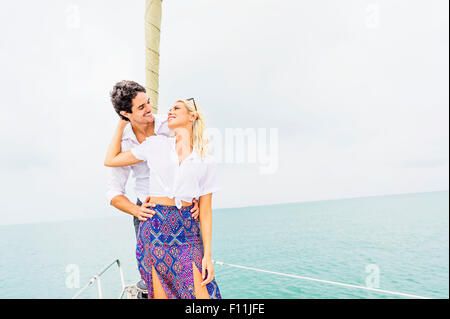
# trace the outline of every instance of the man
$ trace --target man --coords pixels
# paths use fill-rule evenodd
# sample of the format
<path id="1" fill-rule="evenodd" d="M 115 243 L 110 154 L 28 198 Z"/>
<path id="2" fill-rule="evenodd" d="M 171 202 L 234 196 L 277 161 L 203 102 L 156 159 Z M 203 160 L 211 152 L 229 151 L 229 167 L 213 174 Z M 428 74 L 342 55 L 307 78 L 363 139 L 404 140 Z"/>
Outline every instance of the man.
<path id="1" fill-rule="evenodd" d="M 169 135 L 173 132 L 167 128 L 167 115 L 152 114 L 152 107 L 144 87 L 133 81 L 121 81 L 116 84 L 110 94 L 112 104 L 115 110 L 121 118 L 130 122 L 125 129 L 122 138 L 122 151 L 126 151 L 141 143 L 148 137 L 154 135 Z M 156 213 L 148 207 L 154 207 L 147 195 L 149 184 L 149 169 L 146 162 L 141 162 L 127 167 L 117 167 L 109 168 L 108 185 L 107 197 L 110 204 L 120 210 L 133 216 L 136 237 L 137 237 L 140 221 L 145 221 Z M 134 189 L 137 196 L 137 200 L 136 204 L 130 201 L 126 196 L 125 187 L 131 171 L 135 179 L 135 184 Z M 193 219 L 198 219 L 199 212 L 197 200 L 193 199 L 194 206 L 191 211 Z M 145 285 L 142 280 L 137 286 L 145 289 Z"/>

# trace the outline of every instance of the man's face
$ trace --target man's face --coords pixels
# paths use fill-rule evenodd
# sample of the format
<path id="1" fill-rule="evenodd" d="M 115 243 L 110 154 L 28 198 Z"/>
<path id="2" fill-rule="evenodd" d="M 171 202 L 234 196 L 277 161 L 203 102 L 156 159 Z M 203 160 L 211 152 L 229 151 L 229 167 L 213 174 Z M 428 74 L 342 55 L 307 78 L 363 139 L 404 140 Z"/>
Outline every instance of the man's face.
<path id="1" fill-rule="evenodd" d="M 142 92 L 138 92 L 136 96 L 132 101 L 131 113 L 127 113 L 123 114 L 129 119 L 131 123 L 144 124 L 148 124 L 154 122 L 154 118 L 152 114 L 152 106 L 150 101 L 146 93 Z"/>

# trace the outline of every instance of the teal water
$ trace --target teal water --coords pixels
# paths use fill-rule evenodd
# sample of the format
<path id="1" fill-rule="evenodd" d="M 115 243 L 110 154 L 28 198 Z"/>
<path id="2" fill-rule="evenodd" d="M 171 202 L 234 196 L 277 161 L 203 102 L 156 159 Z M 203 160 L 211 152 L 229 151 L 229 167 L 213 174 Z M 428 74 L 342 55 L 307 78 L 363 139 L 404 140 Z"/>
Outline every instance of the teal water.
<path id="1" fill-rule="evenodd" d="M 366 272 L 367 265 L 374 265 L 379 271 L 379 289 L 389 290 L 435 298 L 449 298 L 449 191 L 373 197 L 287 204 L 268 206 L 215 210 L 213 217 L 213 259 L 227 263 L 363 286 L 371 273 Z M 67 265 L 75 265 L 79 271 L 79 286 L 84 286 L 91 277 L 116 258 L 120 259 L 124 268 L 125 283 L 129 284 L 137 281 L 139 277 L 134 256 L 135 240 L 131 217 L 111 210 L 112 218 L 49 223 L 0 226 L 0 298 L 71 298 L 78 290 L 65 283 L 72 273 L 66 271 Z M 216 280 L 225 298 L 402 298 L 391 295 L 256 272 L 215 264 Z M 105 298 L 116 298 L 120 292 L 120 278 L 117 268 L 113 268 L 102 277 Z M 97 291 L 94 285 L 82 294 L 80 298 L 96 298 Z"/>

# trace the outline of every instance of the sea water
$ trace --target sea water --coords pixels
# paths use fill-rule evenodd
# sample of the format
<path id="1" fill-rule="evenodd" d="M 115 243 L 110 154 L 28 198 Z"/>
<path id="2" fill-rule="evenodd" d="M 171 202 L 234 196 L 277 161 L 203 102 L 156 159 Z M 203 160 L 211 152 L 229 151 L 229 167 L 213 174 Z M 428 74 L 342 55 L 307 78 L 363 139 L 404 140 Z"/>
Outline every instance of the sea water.
<path id="1" fill-rule="evenodd" d="M 440 192 L 394 195 L 285 204 L 267 206 L 214 210 L 213 215 L 213 231 L 212 254 L 216 261 L 282 273 L 435 298 L 449 298 L 449 192 Z M 117 258 L 121 261 L 126 285 L 139 281 L 135 253 L 135 236 L 131 216 L 112 211 L 110 218 L 48 223 L 0 226 L 0 298 L 70 298 L 104 267 Z M 404 298 L 400 296 L 267 273 L 215 264 L 215 276 L 223 298 Z M 101 277 L 104 298 L 117 298 L 122 290 L 118 268 L 114 266 Z M 81 294 L 79 298 L 97 298 L 98 291 L 95 283 Z"/>

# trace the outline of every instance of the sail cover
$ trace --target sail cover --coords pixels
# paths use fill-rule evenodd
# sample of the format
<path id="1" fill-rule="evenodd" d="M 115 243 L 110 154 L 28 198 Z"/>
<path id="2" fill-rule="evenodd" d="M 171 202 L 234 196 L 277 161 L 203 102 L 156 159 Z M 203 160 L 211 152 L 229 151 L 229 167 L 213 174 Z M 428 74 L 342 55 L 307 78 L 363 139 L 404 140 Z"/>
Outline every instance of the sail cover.
<path id="1" fill-rule="evenodd" d="M 157 113 L 158 109 L 159 79 L 159 61 L 160 39 L 160 33 L 162 9 L 162 0 L 146 0 L 145 19 L 145 41 L 146 45 L 145 50 L 146 60 L 145 58 L 146 67 L 145 65 L 146 79 L 146 90 L 153 106 L 153 113 Z"/>

